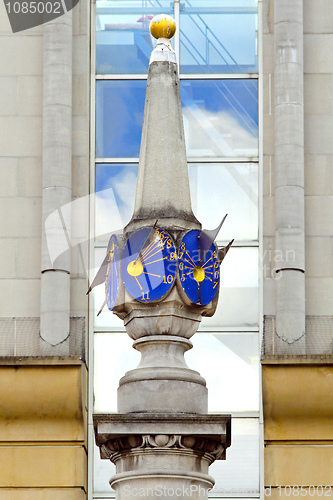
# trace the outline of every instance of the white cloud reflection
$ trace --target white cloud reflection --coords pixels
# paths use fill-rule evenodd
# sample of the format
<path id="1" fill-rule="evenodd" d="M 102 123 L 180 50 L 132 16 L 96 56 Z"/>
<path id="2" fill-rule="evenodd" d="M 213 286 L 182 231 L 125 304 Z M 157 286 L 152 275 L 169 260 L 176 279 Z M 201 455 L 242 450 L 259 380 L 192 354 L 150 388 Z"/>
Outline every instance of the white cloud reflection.
<path id="1" fill-rule="evenodd" d="M 250 132 L 246 124 L 249 122 L 249 118 L 243 114 L 237 118 L 229 112 L 222 110 L 213 113 L 204 109 L 200 103 L 196 103 L 189 99 L 185 99 L 185 105 L 183 109 L 185 136 L 187 148 L 187 154 L 193 157 L 214 156 L 237 157 L 252 157 L 258 155 L 258 137 Z"/>
<path id="2" fill-rule="evenodd" d="M 133 212 L 135 198 L 136 174 L 133 170 L 126 170 L 126 167 L 121 168 L 121 172 L 110 167 L 108 176 L 103 185 L 104 190 L 96 192 L 95 225 L 96 238 L 108 239 L 102 235 L 108 235 L 118 231 L 122 231 L 123 227 L 127 224 L 132 216 Z M 116 171 L 118 172 L 114 175 Z"/>

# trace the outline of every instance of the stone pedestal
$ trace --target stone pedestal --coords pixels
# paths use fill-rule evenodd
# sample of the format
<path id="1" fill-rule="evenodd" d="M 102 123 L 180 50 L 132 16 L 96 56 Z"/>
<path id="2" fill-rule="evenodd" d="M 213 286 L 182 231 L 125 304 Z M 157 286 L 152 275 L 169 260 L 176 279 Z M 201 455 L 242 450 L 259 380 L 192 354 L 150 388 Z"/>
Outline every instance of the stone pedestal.
<path id="1" fill-rule="evenodd" d="M 230 415 L 207 415 L 176 413 L 131 413 L 133 414 L 94 415 L 96 441 L 101 450 L 101 457 L 112 461 L 116 466 L 117 474 L 110 479 L 110 486 L 116 490 L 117 500 L 132 499 L 136 497 L 142 497 L 148 500 L 183 498 L 191 498 L 192 500 L 207 499 L 209 490 L 214 486 L 214 480 L 208 473 L 208 467 L 215 459 L 225 459 L 225 449 L 230 446 L 231 420 Z"/>

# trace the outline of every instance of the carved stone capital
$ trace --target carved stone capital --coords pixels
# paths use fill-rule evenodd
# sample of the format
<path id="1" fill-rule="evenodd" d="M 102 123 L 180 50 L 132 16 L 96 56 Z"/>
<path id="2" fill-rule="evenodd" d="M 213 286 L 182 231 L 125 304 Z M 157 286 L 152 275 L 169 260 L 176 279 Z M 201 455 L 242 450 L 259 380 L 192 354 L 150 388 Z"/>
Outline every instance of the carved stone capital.
<path id="1" fill-rule="evenodd" d="M 225 449 L 222 443 L 216 440 L 200 436 L 188 435 L 184 436 L 172 434 L 146 434 L 142 435 L 134 435 L 123 437 L 117 437 L 109 440 L 105 443 L 101 445 L 101 457 L 110 460 L 115 463 L 118 459 L 120 454 L 135 451 L 139 451 L 145 449 L 157 449 L 161 451 L 176 450 L 189 450 L 197 453 L 201 456 L 205 455 L 210 456 L 210 461 L 225 458 Z"/>

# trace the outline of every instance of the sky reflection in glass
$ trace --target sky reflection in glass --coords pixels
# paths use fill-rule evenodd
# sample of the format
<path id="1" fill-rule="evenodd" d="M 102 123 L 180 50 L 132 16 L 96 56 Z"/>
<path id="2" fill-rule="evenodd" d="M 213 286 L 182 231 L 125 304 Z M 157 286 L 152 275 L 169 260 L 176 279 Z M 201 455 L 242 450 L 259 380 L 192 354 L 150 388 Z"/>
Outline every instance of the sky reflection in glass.
<path id="1" fill-rule="evenodd" d="M 108 240 L 111 233 L 121 230 L 129 221 L 133 213 L 135 197 L 138 166 L 137 164 L 97 164 L 95 172 L 96 211 L 95 222 L 95 237 L 103 241 Z"/>
<path id="2" fill-rule="evenodd" d="M 234 239 L 241 241 L 257 240 L 258 236 L 258 164 L 254 163 L 194 163 L 190 163 L 189 167 L 192 207 L 195 214 L 202 224 L 204 228 L 211 229 L 218 226 L 224 215 L 228 214 L 217 238 L 223 241 Z"/>
<path id="3" fill-rule="evenodd" d="M 217 226 L 227 212 L 228 215 L 217 238 L 223 241 L 234 239 L 240 241 L 257 240 L 258 234 L 258 165 L 254 163 L 236 164 L 232 163 L 216 164 L 212 163 L 196 164 L 191 163 L 189 167 L 189 171 L 192 205 L 194 213 L 205 229 L 212 229 Z M 120 229 L 128 223 L 133 213 L 135 197 L 138 164 L 96 164 L 96 206 L 95 237 L 100 241 L 105 243 L 111 233 Z"/>
<path id="4" fill-rule="evenodd" d="M 204 377 L 207 383 L 209 398 L 208 408 L 210 412 L 245 412 L 259 411 L 259 368 L 258 332 L 228 332 L 226 333 L 196 333 L 191 340 L 194 347 L 185 354 L 186 362 L 191 369 L 196 370 Z M 94 386 L 94 412 L 112 412 L 117 410 L 117 389 L 119 380 L 127 371 L 135 368 L 139 364 L 140 356 L 131 346 L 132 342 L 125 332 L 121 333 L 99 333 L 94 336 L 95 373 Z M 111 351 L 114 362 L 110 363 L 108 361 Z M 228 380 L 227 385 L 222 382 Z M 219 362 L 223 359 L 223 365 Z"/>
<path id="5" fill-rule="evenodd" d="M 220 268 L 220 290 L 218 306 L 215 314 L 211 317 L 203 317 L 200 326 L 201 330 L 223 327 L 241 327 L 245 329 L 258 327 L 259 288 L 258 277 L 259 270 L 258 253 L 258 248 L 254 247 L 231 247 Z"/>
<path id="6" fill-rule="evenodd" d="M 180 83 L 187 153 L 189 157 L 256 157 L 258 153 L 258 121 L 257 80 L 185 80 Z M 129 81 L 102 81 L 96 81 L 96 156 L 100 158 L 139 157 L 146 87 L 146 81 L 139 80 Z"/>
<path id="7" fill-rule="evenodd" d="M 213 476 L 216 482 L 214 488 L 209 494 L 209 498 L 235 498 L 259 497 L 259 418 L 241 418 L 237 417 L 232 419 L 231 432 L 231 447 L 227 449 L 227 459 L 222 461 L 217 461 L 212 464 L 209 469 L 209 473 Z M 225 384 L 226 380 L 220 379 L 221 386 Z"/>
<path id="8" fill-rule="evenodd" d="M 155 39 L 150 35 L 149 24 L 152 17 L 158 14 L 165 13 L 173 16 L 173 8 L 169 0 L 152 0 L 148 3 L 135 0 L 115 1 L 103 1 L 96 1 L 96 74 L 143 74 L 147 73 L 150 55 L 155 44 Z"/>
<path id="9" fill-rule="evenodd" d="M 181 3 L 180 16 L 180 72 L 185 73 L 254 73 L 258 72 L 257 57 L 257 0 L 236 0 L 232 2 L 228 0 L 205 0 L 204 4 L 201 0 L 186 0 Z"/>
<path id="10" fill-rule="evenodd" d="M 258 155 L 258 119 L 257 80 L 183 80 L 181 84 L 181 91 L 187 152 L 188 157 L 252 157 Z"/>

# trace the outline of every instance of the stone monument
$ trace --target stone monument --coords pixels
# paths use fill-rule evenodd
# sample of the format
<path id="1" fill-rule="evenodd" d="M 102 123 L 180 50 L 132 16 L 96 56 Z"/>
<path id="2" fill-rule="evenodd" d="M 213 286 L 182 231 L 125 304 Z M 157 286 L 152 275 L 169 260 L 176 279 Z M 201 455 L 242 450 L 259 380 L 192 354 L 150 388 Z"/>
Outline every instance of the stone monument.
<path id="1" fill-rule="evenodd" d="M 174 498 L 205 499 L 214 482 L 207 472 L 212 461 L 226 458 L 226 449 L 231 443 L 231 415 L 208 414 L 206 382 L 200 374 L 187 366 L 183 354 L 192 347 L 190 339 L 198 329 L 202 315 L 212 315 L 216 311 L 219 283 L 219 266 L 230 246 L 218 250 L 209 231 L 201 231 L 201 225 L 192 212 L 190 194 L 176 57 L 170 42 L 176 28 L 174 20 L 165 14 L 152 19 L 150 29 L 153 36 L 158 39 L 150 60 L 148 76 L 135 206 L 132 219 L 124 229 L 123 238 L 111 236 L 107 254 L 100 271 L 90 288 L 105 280 L 107 306 L 123 320 L 128 334 L 134 341 L 133 346 L 142 354 L 138 367 L 126 373 L 120 380 L 118 391 L 118 414 L 94 414 L 95 439 L 103 459 L 111 460 L 116 466 L 116 473 L 110 480 L 111 487 L 115 489 L 117 500 L 122 500 L 142 496 L 148 500 Z"/>

